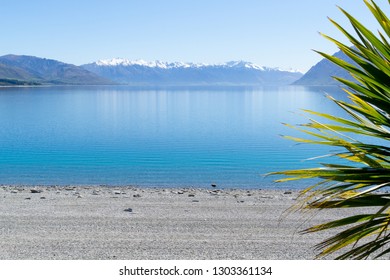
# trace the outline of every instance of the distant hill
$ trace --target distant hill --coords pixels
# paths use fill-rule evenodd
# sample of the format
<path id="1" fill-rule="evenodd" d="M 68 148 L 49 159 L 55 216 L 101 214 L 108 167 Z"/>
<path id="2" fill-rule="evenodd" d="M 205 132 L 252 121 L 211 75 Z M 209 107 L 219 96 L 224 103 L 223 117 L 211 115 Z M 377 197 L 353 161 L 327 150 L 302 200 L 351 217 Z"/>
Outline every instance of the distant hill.
<path id="1" fill-rule="evenodd" d="M 300 79 L 293 83 L 294 85 L 317 86 L 335 85 L 339 85 L 339 82 L 332 78 L 333 76 L 344 78 L 350 80 L 354 79 L 347 71 L 324 58 L 320 62 L 315 65 L 304 75 Z M 354 64 L 354 62 L 346 55 L 342 51 L 338 51 L 333 56 L 344 60 L 350 63 Z"/>
<path id="2" fill-rule="evenodd" d="M 32 75 L 26 71 L 20 68 L 14 67 L 9 65 L 5 65 L 1 63 L 0 64 L 0 78 L 5 79 L 9 79 L 26 80 L 30 80 L 34 78 L 33 75 Z"/>
<path id="3" fill-rule="evenodd" d="M 31 56 L 19 55 L 6 55 L 0 57 L 0 79 L 6 84 L 8 80 L 13 84 L 17 83 L 26 84 L 58 84 L 81 85 L 95 85 L 112 84 L 113 82 L 88 71 L 83 68 L 71 64 L 67 64 L 59 61 Z"/>
<path id="4" fill-rule="evenodd" d="M 98 75 L 122 84 L 139 85 L 240 85 L 288 85 L 299 79 L 303 74 L 299 72 L 259 66 L 249 62 L 241 61 L 236 61 L 220 64 L 201 64 L 177 62 L 170 63 L 158 61 L 148 62 L 141 60 L 132 61 L 125 59 L 112 59 L 108 60 L 101 60 L 90 64 L 82 65 L 83 68 Z"/>

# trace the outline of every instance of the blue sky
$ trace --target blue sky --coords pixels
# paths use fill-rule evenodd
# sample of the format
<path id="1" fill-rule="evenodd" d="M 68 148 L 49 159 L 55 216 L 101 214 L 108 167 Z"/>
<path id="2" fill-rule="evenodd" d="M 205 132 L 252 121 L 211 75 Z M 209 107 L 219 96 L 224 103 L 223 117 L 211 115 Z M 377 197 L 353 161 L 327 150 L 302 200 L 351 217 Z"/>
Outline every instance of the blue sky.
<path id="1" fill-rule="evenodd" d="M 134 59 L 216 63 L 234 60 L 244 60 L 253 62 L 259 65 L 307 70 L 321 58 L 310 49 L 315 49 L 331 53 L 337 50 L 332 44 L 320 36 L 319 31 L 341 39 L 339 32 L 328 22 L 327 15 L 345 25 L 346 21 L 336 5 L 344 8 L 367 25 L 375 27 L 369 13 L 361 0 L 294 0 L 147 0 L 34 0 L 0 0 L 0 18 L 1 34 L 0 55 L 9 54 L 24 54 L 55 59 L 78 65 L 102 59 L 117 57 Z M 388 12 L 388 1 L 376 0 Z"/>

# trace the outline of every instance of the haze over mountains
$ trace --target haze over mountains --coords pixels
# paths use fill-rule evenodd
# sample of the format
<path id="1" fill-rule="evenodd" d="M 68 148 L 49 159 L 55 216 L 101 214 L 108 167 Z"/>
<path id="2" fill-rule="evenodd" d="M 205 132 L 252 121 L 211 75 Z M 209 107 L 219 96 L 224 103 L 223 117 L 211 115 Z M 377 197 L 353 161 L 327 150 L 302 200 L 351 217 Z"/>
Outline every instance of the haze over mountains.
<path id="1" fill-rule="evenodd" d="M 333 85 L 338 84 L 330 76 L 340 76 L 346 78 L 350 78 L 349 74 L 334 64 L 324 59 L 311 68 L 305 75 L 297 71 L 266 67 L 243 61 L 234 61 L 218 64 L 204 64 L 176 62 L 171 63 L 158 61 L 148 62 L 141 60 L 113 59 L 97 61 L 92 63 L 78 66 L 50 59 L 21 55 L 6 55 L 0 57 L 0 85 L 37 85 L 41 84 L 68 85 L 102 85 L 123 84 L 141 86 L 179 86 L 192 85 L 201 86 L 218 85 L 227 86 L 231 85 L 260 86 L 307 85 Z M 343 53 L 339 52 L 334 55 L 350 62 L 350 60 Z"/>
<path id="2" fill-rule="evenodd" d="M 90 64 L 82 65 L 82 67 L 98 75 L 122 84 L 141 85 L 265 85 L 288 85 L 300 78 L 302 73 L 295 71 L 288 71 L 275 68 L 262 67 L 252 63 L 243 61 L 235 61 L 219 64 L 201 64 L 177 62 L 170 63 L 158 61 L 148 62 L 141 60 L 134 61 L 123 59 L 113 59 L 109 60 L 101 60 Z"/>

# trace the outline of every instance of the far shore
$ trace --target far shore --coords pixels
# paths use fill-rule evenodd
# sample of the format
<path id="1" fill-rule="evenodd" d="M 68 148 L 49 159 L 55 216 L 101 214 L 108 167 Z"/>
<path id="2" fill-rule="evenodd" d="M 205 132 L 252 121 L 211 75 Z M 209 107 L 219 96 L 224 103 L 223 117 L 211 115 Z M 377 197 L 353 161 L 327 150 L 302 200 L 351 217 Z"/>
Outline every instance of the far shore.
<path id="1" fill-rule="evenodd" d="M 306 215 L 286 211 L 296 202 L 299 191 L 293 190 L 196 188 L 141 188 L 128 186 L 118 187 L 91 186 L 0 186 L 0 259 L 41 259 L 45 260 L 62 259 L 80 260 L 85 259 L 267 259 L 314 259 L 316 255 L 313 246 L 331 234 L 327 232 L 302 236 L 299 231 L 309 226 L 342 216 L 345 212 L 329 211 Z"/>

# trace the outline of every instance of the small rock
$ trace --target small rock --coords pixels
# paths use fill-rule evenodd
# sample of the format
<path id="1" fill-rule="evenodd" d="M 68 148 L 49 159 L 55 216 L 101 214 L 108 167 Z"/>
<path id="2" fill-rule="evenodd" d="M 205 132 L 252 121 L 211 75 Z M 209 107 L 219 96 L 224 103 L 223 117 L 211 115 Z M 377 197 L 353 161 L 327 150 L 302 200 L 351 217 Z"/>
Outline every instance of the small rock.
<path id="1" fill-rule="evenodd" d="M 46 197 L 40 197 L 40 199 L 46 199 Z"/>
<path id="2" fill-rule="evenodd" d="M 26 197 L 25 200 L 31 200 L 31 197 Z"/>
<path id="3" fill-rule="evenodd" d="M 283 193 L 287 195 L 288 194 L 292 194 L 292 192 L 291 191 L 287 191 Z"/>
<path id="4" fill-rule="evenodd" d="M 177 194 L 184 194 L 184 192 L 182 191 L 178 191 Z"/>
<path id="5" fill-rule="evenodd" d="M 99 192 L 95 191 L 94 190 L 92 194 L 95 195 L 99 195 Z"/>
<path id="6" fill-rule="evenodd" d="M 11 193 L 18 193 L 18 191 L 16 190 L 12 190 Z"/>
<path id="7" fill-rule="evenodd" d="M 214 188 L 218 186 L 214 183 L 213 184 L 212 182 L 211 187 L 215 187 Z"/>
<path id="8" fill-rule="evenodd" d="M 80 195 L 78 195 L 77 198 L 84 198 Z"/>
<path id="9" fill-rule="evenodd" d="M 195 197 L 195 194 L 188 194 L 188 197 Z"/>
<path id="10" fill-rule="evenodd" d="M 124 211 L 129 212 L 133 212 L 132 208 L 126 208 L 128 209 L 124 209 Z"/>
<path id="11" fill-rule="evenodd" d="M 199 202 L 199 200 L 192 200 L 192 202 L 197 203 L 195 202 Z"/>
<path id="12" fill-rule="evenodd" d="M 136 194 L 132 196 L 135 198 L 138 198 L 142 196 L 140 194 Z"/>
<path id="13" fill-rule="evenodd" d="M 41 193 L 42 191 L 43 190 L 31 189 L 30 192 L 33 193 Z"/>
<path id="14" fill-rule="evenodd" d="M 209 194 L 214 195 L 218 195 L 219 193 L 219 191 L 217 190 L 212 190 L 214 191 L 209 191 Z"/>
<path id="15" fill-rule="evenodd" d="M 119 195 L 121 194 L 121 191 L 114 191 L 114 194 Z"/>

